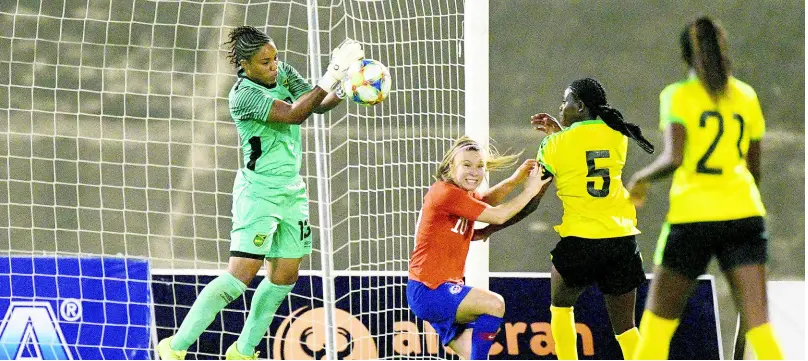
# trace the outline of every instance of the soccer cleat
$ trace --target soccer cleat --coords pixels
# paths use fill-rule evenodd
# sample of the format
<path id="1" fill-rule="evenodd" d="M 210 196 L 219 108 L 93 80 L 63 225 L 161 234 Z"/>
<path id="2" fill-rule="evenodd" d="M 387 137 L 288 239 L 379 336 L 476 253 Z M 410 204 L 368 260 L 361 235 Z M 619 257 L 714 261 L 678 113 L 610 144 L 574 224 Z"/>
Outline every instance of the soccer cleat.
<path id="1" fill-rule="evenodd" d="M 260 353 L 256 351 L 253 355 L 247 355 L 241 354 L 238 350 L 235 342 L 226 350 L 225 357 L 226 360 L 257 360 Z"/>
<path id="2" fill-rule="evenodd" d="M 171 340 L 173 339 L 173 335 L 160 341 L 157 347 L 159 358 L 162 360 L 184 360 L 186 355 L 187 351 L 181 351 L 173 350 L 170 346 Z"/>

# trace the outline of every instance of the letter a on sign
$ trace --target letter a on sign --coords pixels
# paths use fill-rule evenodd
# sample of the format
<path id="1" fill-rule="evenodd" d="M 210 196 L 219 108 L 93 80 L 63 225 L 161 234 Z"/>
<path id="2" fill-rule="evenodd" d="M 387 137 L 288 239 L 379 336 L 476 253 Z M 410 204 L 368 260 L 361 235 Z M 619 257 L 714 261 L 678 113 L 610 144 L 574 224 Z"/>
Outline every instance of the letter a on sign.
<path id="1" fill-rule="evenodd" d="M 11 302 L 0 326 L 0 359 L 12 360 L 22 358 L 53 360 L 71 360 L 72 356 L 67 348 L 65 339 L 49 302 Z"/>

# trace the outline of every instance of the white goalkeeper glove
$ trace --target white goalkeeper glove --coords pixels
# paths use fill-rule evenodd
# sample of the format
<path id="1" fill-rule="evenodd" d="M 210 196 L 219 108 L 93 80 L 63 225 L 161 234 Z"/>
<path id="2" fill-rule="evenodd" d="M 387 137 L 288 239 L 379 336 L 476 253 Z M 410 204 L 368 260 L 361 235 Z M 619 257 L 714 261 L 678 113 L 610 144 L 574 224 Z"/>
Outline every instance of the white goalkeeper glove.
<path id="1" fill-rule="evenodd" d="M 345 73 L 352 64 L 364 58 L 364 53 L 361 44 L 351 39 L 347 39 L 332 51 L 332 57 L 327 69 L 316 85 L 327 91 L 333 90 L 336 85 L 345 77 Z"/>

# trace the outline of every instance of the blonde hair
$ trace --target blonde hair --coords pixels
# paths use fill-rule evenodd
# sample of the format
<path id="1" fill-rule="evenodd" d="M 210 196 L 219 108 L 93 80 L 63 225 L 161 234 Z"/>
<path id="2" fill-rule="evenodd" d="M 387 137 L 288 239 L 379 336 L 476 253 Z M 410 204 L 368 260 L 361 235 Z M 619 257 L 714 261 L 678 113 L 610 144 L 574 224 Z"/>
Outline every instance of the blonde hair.
<path id="1" fill-rule="evenodd" d="M 463 151 L 470 150 L 478 151 L 482 153 L 485 166 L 487 171 L 495 171 L 509 168 L 516 164 L 522 152 L 515 154 L 500 154 L 493 145 L 489 145 L 489 149 L 483 149 L 478 142 L 465 135 L 457 139 L 449 150 L 445 153 L 443 158 L 437 169 L 436 173 L 433 177 L 439 181 L 446 181 L 451 179 L 451 172 L 454 160 L 457 154 Z"/>

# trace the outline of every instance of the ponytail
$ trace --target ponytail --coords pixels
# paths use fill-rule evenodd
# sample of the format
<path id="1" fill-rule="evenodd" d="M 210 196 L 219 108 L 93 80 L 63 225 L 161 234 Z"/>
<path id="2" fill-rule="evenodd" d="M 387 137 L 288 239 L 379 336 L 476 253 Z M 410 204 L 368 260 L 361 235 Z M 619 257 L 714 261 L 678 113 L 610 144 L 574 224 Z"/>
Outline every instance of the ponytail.
<path id="1" fill-rule="evenodd" d="M 731 72 L 731 63 L 728 56 L 725 33 L 722 27 L 715 21 L 707 17 L 703 17 L 698 19 L 686 28 L 681 37 L 682 56 L 690 67 L 694 68 L 699 78 L 711 96 L 715 98 L 723 94 L 727 86 Z"/>
<path id="2" fill-rule="evenodd" d="M 594 115 L 598 116 L 611 128 L 630 138 L 635 140 L 640 147 L 649 154 L 654 152 L 654 147 L 643 135 L 640 127 L 635 124 L 626 122 L 623 117 L 622 113 L 616 109 L 608 105 L 605 92 L 602 86 L 597 80 L 590 78 L 585 78 L 574 81 L 569 87 L 574 93 Z"/>
<path id="3" fill-rule="evenodd" d="M 639 126 L 633 123 L 626 122 L 623 117 L 621 112 L 608 105 L 602 105 L 596 109 L 597 115 L 611 128 L 630 138 L 635 140 L 638 145 L 646 152 L 650 154 L 654 153 L 654 147 L 643 135 Z"/>

